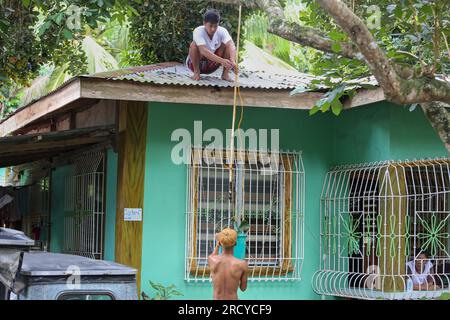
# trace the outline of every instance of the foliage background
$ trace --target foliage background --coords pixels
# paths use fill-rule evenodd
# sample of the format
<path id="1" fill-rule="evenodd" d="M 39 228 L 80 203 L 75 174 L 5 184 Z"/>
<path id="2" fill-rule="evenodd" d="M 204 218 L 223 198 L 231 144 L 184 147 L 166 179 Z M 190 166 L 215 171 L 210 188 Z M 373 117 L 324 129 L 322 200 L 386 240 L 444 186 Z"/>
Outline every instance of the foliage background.
<path id="1" fill-rule="evenodd" d="M 0 0 L 0 118 L 36 97 L 57 87 L 67 78 L 75 75 L 164 61 L 181 61 L 185 59 L 193 28 L 202 24 L 202 15 L 207 8 L 216 8 L 221 12 L 222 22 L 236 40 L 238 12 L 238 7 L 208 1 L 158 0 Z M 447 0 L 344 0 L 364 21 L 370 22 L 374 14 L 374 4 L 380 13 L 380 25 L 371 30 L 378 43 L 391 59 L 403 65 L 413 67 L 415 74 L 433 77 L 437 74 L 448 75 L 450 67 L 450 12 Z M 348 81 L 371 75 L 367 66 L 362 60 L 343 58 L 336 54 L 325 53 L 293 43 L 266 32 L 269 22 L 267 16 L 261 12 L 244 9 L 241 45 L 247 40 L 302 72 L 323 76 L 324 81 L 314 83 L 308 88 L 298 88 L 295 92 L 314 89 L 319 84 L 328 86 L 333 89 L 310 113 L 332 111 L 336 114 L 340 114 L 343 99 L 353 94 L 359 88 Z M 318 29 L 335 42 L 334 47 L 336 53 L 340 48 L 339 43 L 349 41 L 348 37 L 313 0 L 284 0 L 285 13 L 290 21 Z M 72 5 L 83 8 L 80 17 L 80 26 L 75 29 L 68 28 L 66 23 L 73 15 Z"/>

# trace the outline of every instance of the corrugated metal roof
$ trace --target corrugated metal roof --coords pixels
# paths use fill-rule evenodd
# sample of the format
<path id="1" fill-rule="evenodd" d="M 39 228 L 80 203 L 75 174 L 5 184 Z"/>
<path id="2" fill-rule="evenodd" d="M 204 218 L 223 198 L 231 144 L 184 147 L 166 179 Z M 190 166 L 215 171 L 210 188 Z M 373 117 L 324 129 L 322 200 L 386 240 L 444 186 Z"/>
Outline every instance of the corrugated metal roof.
<path id="1" fill-rule="evenodd" d="M 221 79 L 222 68 L 221 67 L 213 73 L 208 75 L 201 74 L 201 81 L 195 81 L 190 77 L 194 74 L 184 64 L 177 62 L 166 62 L 149 65 L 134 67 L 80 76 L 76 76 L 66 81 L 57 88 L 49 92 L 21 107 L 0 120 L 0 124 L 15 114 L 28 107 L 37 101 L 56 92 L 77 79 L 82 78 L 96 78 L 108 80 L 125 80 L 162 85 L 197 86 L 212 87 L 220 87 L 225 88 L 234 87 L 234 83 L 226 81 Z M 256 70 L 248 70 L 241 68 L 239 76 L 239 84 L 241 88 L 265 89 L 280 90 L 291 90 L 299 87 L 308 88 L 313 80 L 321 79 L 321 77 L 286 69 L 278 72 L 273 68 L 264 68 L 272 71 Z M 373 76 L 353 81 L 356 83 L 367 83 L 377 85 L 376 79 Z M 317 85 L 319 89 L 327 89 L 327 86 Z M 230 73 L 230 77 L 234 78 L 234 74 Z"/>
<path id="2" fill-rule="evenodd" d="M 221 79 L 222 68 L 221 67 L 213 73 L 207 75 L 201 74 L 201 80 L 195 81 L 190 77 L 194 74 L 186 66 L 180 63 L 173 62 L 164 63 L 101 73 L 85 76 L 91 78 L 101 78 L 111 80 L 126 80 L 164 85 L 206 86 L 217 87 L 233 87 L 235 83 L 227 81 Z M 241 69 L 239 75 L 239 84 L 241 88 L 270 89 L 293 89 L 300 86 L 309 86 L 312 80 L 318 79 L 318 77 L 294 71 L 287 70 L 282 73 L 276 73 L 261 71 L 248 71 Z M 233 78 L 233 73 L 229 75 Z"/>

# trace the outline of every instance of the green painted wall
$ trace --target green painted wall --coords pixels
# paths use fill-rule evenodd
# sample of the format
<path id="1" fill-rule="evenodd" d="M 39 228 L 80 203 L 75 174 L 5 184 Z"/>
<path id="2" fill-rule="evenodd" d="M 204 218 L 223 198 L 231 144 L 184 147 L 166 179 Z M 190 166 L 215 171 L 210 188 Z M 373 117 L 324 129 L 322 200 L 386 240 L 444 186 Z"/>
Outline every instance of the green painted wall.
<path id="1" fill-rule="evenodd" d="M 63 248 L 64 230 L 64 203 L 65 181 L 66 177 L 72 174 L 73 166 L 67 165 L 68 166 L 57 167 L 52 171 L 51 184 L 51 221 L 50 244 L 50 252 L 62 252 Z"/>
<path id="2" fill-rule="evenodd" d="M 203 106 L 151 103 L 149 109 L 146 162 L 144 212 L 142 267 L 142 289 L 149 294 L 153 293 L 148 284 L 148 280 L 159 282 L 165 285 L 175 284 L 187 299 L 211 299 L 213 290 L 209 283 L 188 283 L 184 281 L 186 189 L 186 167 L 182 165 L 174 165 L 171 160 L 171 149 L 177 143 L 170 141 L 172 131 L 178 128 L 188 128 L 192 133 L 195 120 L 203 120 L 203 130 L 210 128 L 218 128 L 223 131 L 231 125 L 231 108 L 220 106 Z M 280 129 L 280 149 L 302 150 L 306 175 L 306 199 L 319 199 L 322 181 L 329 166 L 332 155 L 331 140 L 331 115 L 311 118 L 307 112 L 261 108 L 245 108 L 242 129 L 251 128 Z M 306 201 L 306 207 L 305 250 L 305 261 L 302 274 L 303 280 L 296 282 L 252 282 L 246 292 L 240 294 L 241 299 L 313 299 L 318 297 L 311 289 L 310 279 L 318 267 L 319 259 L 317 255 L 319 248 L 319 201 Z"/>
<path id="3" fill-rule="evenodd" d="M 390 151 L 391 159 L 397 160 L 400 159 L 408 159 L 432 157 L 444 157 L 448 156 L 448 152 L 441 141 L 438 135 L 424 115 L 423 111 L 420 107 L 416 108 L 413 112 L 409 112 L 408 107 L 403 107 L 387 105 L 390 111 L 391 136 L 390 145 Z"/>
<path id="4" fill-rule="evenodd" d="M 333 125 L 334 131 L 332 135 L 333 143 L 333 164 L 342 164 L 366 162 L 389 159 L 389 121 L 385 121 L 389 118 L 389 109 L 382 105 L 378 107 L 371 106 L 356 108 L 352 110 L 342 112 L 340 116 L 333 119 Z"/>
<path id="5" fill-rule="evenodd" d="M 116 211 L 116 203 L 117 181 L 117 165 L 118 155 L 112 149 L 108 149 L 107 154 L 107 161 L 106 184 L 106 204 L 105 227 L 105 234 L 104 239 L 105 243 L 104 252 L 104 260 L 114 261 L 115 257 L 115 233 Z"/>
<path id="6" fill-rule="evenodd" d="M 311 287 L 311 277 L 318 267 L 319 257 L 319 201 L 324 175 L 332 164 L 357 163 L 393 159 L 446 156 L 447 152 L 420 110 L 409 112 L 408 108 L 395 106 L 385 103 L 358 108 L 343 112 L 340 117 L 334 117 L 329 114 L 323 114 L 311 117 L 304 111 L 257 108 L 245 108 L 243 128 L 269 129 L 280 128 L 280 144 L 282 149 L 302 150 L 306 176 L 306 191 L 305 256 L 301 282 L 251 282 L 246 293 L 240 293 L 240 297 L 246 299 L 319 299 Z M 177 143 L 169 141 L 172 131 L 178 128 L 187 128 L 193 136 L 193 124 L 195 120 L 203 120 L 203 130 L 210 128 L 218 128 L 223 131 L 230 127 L 231 109 L 223 106 L 209 106 L 150 103 L 149 109 L 145 182 L 143 249 L 142 256 L 142 290 L 152 293 L 147 280 L 159 282 L 165 285 L 175 284 L 187 299 L 210 299 L 212 295 L 211 283 L 184 282 L 185 219 L 186 201 L 186 167 L 172 164 L 170 157 L 171 149 Z"/>
<path id="7" fill-rule="evenodd" d="M 344 111 L 341 115 L 333 120 L 334 129 L 333 158 L 334 164 L 360 163 L 365 162 L 389 160 L 403 160 L 416 158 L 437 157 L 443 157 L 448 156 L 447 151 L 420 108 L 410 113 L 409 108 L 395 105 L 384 102 Z"/>

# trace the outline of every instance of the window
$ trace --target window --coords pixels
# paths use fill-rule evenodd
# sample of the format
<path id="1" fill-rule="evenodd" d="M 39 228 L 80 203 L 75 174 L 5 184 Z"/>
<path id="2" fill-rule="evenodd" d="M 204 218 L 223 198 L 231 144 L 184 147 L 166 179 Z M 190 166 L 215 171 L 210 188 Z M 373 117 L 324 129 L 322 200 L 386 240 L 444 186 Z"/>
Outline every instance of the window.
<path id="1" fill-rule="evenodd" d="M 313 282 L 317 292 L 323 294 L 367 298 L 409 299 L 413 298 L 436 297 L 441 289 L 448 290 L 450 273 L 450 159 L 437 159 L 406 162 L 389 162 L 338 167 L 329 172 L 324 184 L 321 211 L 321 241 L 322 259 L 321 272 L 317 273 Z M 412 290 L 412 269 L 418 261 L 433 267 L 428 270 L 428 285 L 424 283 L 421 292 Z"/>
<path id="2" fill-rule="evenodd" d="M 299 153 L 283 153 L 272 158 L 271 162 L 267 160 L 270 155 L 254 152 L 237 152 L 231 171 L 227 163 L 226 151 L 212 152 L 194 148 L 188 172 L 188 188 L 187 233 L 186 280 L 209 279 L 209 271 L 206 260 L 215 247 L 215 234 L 226 227 L 233 227 L 236 220 L 246 221 L 249 225 L 249 230 L 247 235 L 245 256 L 250 269 L 250 279 L 298 279 L 303 255 L 302 239 L 303 235 L 303 197 L 304 173 L 301 159 Z M 232 178 L 230 191 L 230 172 Z"/>
<path id="3" fill-rule="evenodd" d="M 78 156 L 73 159 L 73 175 L 66 177 L 65 186 L 65 197 L 64 195 L 65 206 L 63 252 L 88 257 L 94 259 L 102 259 L 104 246 L 103 240 L 104 234 L 104 219 L 105 207 L 104 203 L 105 191 L 105 152 L 91 152 Z"/>

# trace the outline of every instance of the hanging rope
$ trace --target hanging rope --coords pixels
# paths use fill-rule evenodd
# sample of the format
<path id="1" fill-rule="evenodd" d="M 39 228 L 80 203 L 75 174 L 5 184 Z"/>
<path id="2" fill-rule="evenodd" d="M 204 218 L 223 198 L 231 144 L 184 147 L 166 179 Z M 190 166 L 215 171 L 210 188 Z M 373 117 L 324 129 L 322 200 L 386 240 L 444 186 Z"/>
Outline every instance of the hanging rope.
<path id="1" fill-rule="evenodd" d="M 238 68 L 239 55 L 240 41 L 241 21 L 242 9 L 242 5 L 240 5 L 239 8 L 238 24 L 237 35 L 237 44 L 235 62 L 236 66 L 235 71 L 234 88 L 233 109 L 232 122 L 232 126 L 230 140 L 230 148 L 231 150 L 229 170 L 229 196 L 232 200 L 233 180 L 233 174 L 234 152 L 235 125 L 236 120 L 237 102 L 238 95 L 239 96 L 242 108 L 240 120 L 238 126 L 239 129 L 242 122 L 243 116 L 243 100 L 241 94 L 240 95 Z"/>

